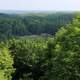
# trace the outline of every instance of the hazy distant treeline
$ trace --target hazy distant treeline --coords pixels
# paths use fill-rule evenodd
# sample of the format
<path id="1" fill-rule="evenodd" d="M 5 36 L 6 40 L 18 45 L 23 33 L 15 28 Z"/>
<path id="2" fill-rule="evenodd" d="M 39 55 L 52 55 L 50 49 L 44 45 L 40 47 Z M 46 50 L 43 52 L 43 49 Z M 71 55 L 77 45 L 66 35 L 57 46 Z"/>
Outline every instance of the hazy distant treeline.
<path id="1" fill-rule="evenodd" d="M 71 21 L 72 21 L 72 20 L 74 17 L 74 13 L 60 13 L 46 14 L 36 14 L 38 15 L 34 14 L 36 15 L 32 14 L 27 14 L 23 15 L 19 14 L 21 15 L 7 14 L 2 14 L 1 12 L 0 17 L 0 39 L 4 39 L 9 38 L 13 36 L 18 36 L 33 35 L 40 35 L 46 33 L 44 34 L 49 34 L 54 35 L 57 30 L 61 27 L 65 25 Z"/>

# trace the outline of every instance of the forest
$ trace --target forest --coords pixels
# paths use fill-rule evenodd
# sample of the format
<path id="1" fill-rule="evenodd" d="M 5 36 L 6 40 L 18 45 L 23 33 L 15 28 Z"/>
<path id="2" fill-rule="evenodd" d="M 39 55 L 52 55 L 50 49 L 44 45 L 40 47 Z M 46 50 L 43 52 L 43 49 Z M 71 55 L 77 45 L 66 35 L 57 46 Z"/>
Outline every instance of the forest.
<path id="1" fill-rule="evenodd" d="M 0 41 L 1 39 L 3 40 L 8 39 L 12 37 L 17 37 L 29 35 L 48 35 L 48 34 L 52 35 L 56 34 L 54 33 L 57 32 L 60 27 L 65 25 L 69 23 L 75 16 L 74 17 L 74 13 L 63 13 L 60 12 L 56 13 L 48 13 L 44 14 L 46 13 L 42 14 L 44 13 L 27 14 L 23 15 L 25 14 L 15 15 L 17 14 L 2 14 L 1 12 L 0 17 Z"/>
<path id="2" fill-rule="evenodd" d="M 0 80 L 80 80 L 80 13 L 77 14 L 73 12 L 72 13 L 68 12 L 59 12 L 55 13 L 46 13 L 24 14 L 8 14 L 0 13 Z"/>

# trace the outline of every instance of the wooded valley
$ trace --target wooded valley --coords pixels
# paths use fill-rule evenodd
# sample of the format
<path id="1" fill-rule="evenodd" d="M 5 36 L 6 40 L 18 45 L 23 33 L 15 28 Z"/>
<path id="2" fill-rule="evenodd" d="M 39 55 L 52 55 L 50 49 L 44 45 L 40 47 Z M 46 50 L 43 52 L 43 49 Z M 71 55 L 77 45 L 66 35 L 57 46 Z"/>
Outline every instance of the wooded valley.
<path id="1" fill-rule="evenodd" d="M 80 80 L 80 16 L 79 14 L 64 12 L 59 12 L 55 13 L 46 13 L 25 14 L 8 14 L 0 13 L 0 80 Z"/>

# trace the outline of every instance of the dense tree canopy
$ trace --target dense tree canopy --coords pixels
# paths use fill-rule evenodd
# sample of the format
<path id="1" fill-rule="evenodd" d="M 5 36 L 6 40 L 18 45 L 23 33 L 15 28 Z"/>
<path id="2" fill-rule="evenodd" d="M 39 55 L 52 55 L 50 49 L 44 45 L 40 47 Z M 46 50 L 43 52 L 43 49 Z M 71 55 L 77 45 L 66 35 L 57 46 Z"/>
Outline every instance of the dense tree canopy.
<path id="1" fill-rule="evenodd" d="M 50 54 L 54 55 L 53 56 L 51 62 L 52 60 L 52 65 L 53 65 L 52 69 L 50 73 L 51 79 L 48 80 L 50 80 L 54 79 L 55 80 L 79 80 L 80 78 L 80 20 L 78 19 L 74 20 L 73 21 L 71 24 L 67 25 L 67 28 L 62 27 L 56 34 L 54 40 L 52 47 L 52 49 L 50 49 Z"/>
<path id="2" fill-rule="evenodd" d="M 15 79 L 18 80 L 21 78 L 24 80 L 27 79 L 25 78 L 36 80 L 40 80 L 38 79 L 44 76 L 47 69 L 48 63 L 47 65 L 47 60 L 45 54 L 45 50 L 47 46 L 47 41 L 43 40 L 44 39 L 38 40 L 39 39 L 33 40 L 34 39 L 30 40 L 16 40 L 18 41 L 14 40 L 10 40 L 9 43 L 10 47 L 9 45 L 9 51 L 10 49 L 11 53 L 14 57 L 14 67 L 16 68 L 16 72 L 14 74 L 13 80 Z M 11 46 L 10 44 L 11 42 Z"/>
<path id="3" fill-rule="evenodd" d="M 1 38 L 0 45 L 0 79 L 3 80 L 80 80 L 80 18 L 79 16 L 71 22 L 70 21 L 72 20 L 73 16 L 70 12 L 70 14 L 66 14 L 58 13 L 56 14 L 51 14 L 44 16 L 39 15 L 34 16 L 32 15 L 28 16 L 16 15 L 8 15 L 0 14 L 0 40 Z M 30 36 L 25 36 L 25 35 L 29 35 Z M 52 34 L 56 34 L 53 36 Z M 67 24 L 68 23 L 70 24 Z M 61 27 L 62 26 L 64 27 Z M 44 33 L 46 34 L 43 34 Z M 52 35 L 49 35 L 50 34 Z M 19 37 L 20 36 L 22 37 Z"/>
<path id="4" fill-rule="evenodd" d="M 11 76 L 14 71 L 13 66 L 13 59 L 9 53 L 9 52 L 8 48 L 2 47 L 0 44 L 0 79 L 3 80 L 11 80 L 12 78 L 12 76 Z"/>
<path id="5" fill-rule="evenodd" d="M 51 13 L 53 14 L 49 14 L 45 15 L 47 14 L 41 16 L 38 14 L 39 15 L 34 14 L 36 15 L 14 15 L 4 14 L 0 14 L 0 39 L 2 39 L 2 40 L 7 38 L 7 39 L 12 37 L 12 36 L 16 37 L 17 36 L 34 35 L 40 35 L 45 33 L 48 34 L 54 35 L 57 30 L 62 26 L 65 25 L 71 21 L 72 21 L 72 20 L 74 17 L 74 13 Z"/>

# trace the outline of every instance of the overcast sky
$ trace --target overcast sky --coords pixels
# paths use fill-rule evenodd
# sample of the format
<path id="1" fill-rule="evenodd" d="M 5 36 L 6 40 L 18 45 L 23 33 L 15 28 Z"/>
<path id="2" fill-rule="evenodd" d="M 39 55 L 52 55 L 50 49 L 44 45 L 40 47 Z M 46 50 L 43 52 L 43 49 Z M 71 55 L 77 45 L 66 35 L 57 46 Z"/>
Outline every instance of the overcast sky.
<path id="1" fill-rule="evenodd" d="M 80 10 L 80 0 L 0 0 L 0 10 L 51 10 L 56 11 L 54 10 L 59 11 L 75 11 L 76 9 L 76 11 L 79 10 Z"/>

